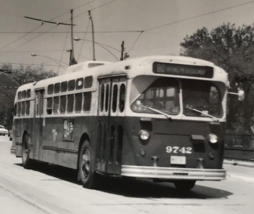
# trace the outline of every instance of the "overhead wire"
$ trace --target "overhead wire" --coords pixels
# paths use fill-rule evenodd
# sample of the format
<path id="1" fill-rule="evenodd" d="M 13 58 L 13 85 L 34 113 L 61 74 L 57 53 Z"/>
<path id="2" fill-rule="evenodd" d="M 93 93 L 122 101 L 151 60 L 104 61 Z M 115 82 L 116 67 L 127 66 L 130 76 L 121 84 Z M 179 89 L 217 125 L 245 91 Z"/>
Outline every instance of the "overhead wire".
<path id="1" fill-rule="evenodd" d="M 87 32 L 90 22 L 88 22 L 84 36 L 82 41 L 81 46 L 78 57 L 78 61 L 81 54 L 85 40 L 87 33 Z"/>
<path id="2" fill-rule="evenodd" d="M 137 42 L 141 36 L 144 31 L 141 31 L 138 36 L 137 38 L 130 49 L 129 50 L 128 52 L 130 53 L 130 52 Z"/>
<path id="3" fill-rule="evenodd" d="M 186 21 L 193 19 L 199 18 L 200 17 L 205 16 L 216 13 L 227 10 L 238 7 L 252 3 L 254 3 L 254 1 L 251 1 L 247 2 L 239 4 L 225 8 L 220 9 L 215 11 L 213 11 L 206 13 L 191 17 L 176 21 L 172 22 L 157 26 L 149 28 L 143 30 L 144 32 L 147 31 L 152 30 L 163 27 L 178 23 Z"/>
<path id="4" fill-rule="evenodd" d="M 70 29 L 70 27 L 69 25 L 68 31 L 66 35 L 64 47 L 62 51 L 61 58 L 60 57 L 60 62 L 62 62 L 63 55 L 65 50 L 66 42 L 67 44 L 68 33 Z M 60 63 L 59 63 L 58 67 L 57 74 L 59 73 Z"/>
<path id="5" fill-rule="evenodd" d="M 118 0 L 113 0 L 111 1 L 98 6 L 91 9 L 89 10 L 91 11 L 99 8 L 105 6 L 114 2 Z M 88 11 L 86 11 L 82 13 L 73 17 L 74 18 L 76 18 L 86 13 L 88 13 Z"/>

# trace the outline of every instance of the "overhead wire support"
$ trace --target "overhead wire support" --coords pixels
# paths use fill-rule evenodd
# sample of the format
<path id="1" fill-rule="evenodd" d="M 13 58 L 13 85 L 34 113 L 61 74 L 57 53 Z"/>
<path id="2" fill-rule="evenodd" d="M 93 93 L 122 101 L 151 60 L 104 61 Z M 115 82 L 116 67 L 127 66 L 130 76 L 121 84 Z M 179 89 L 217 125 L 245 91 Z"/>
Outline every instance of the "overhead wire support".
<path id="1" fill-rule="evenodd" d="M 56 22 L 52 21 L 45 20 L 31 17 L 25 16 L 24 17 L 24 18 L 33 20 L 37 21 L 41 21 L 42 26 L 44 23 L 47 23 L 59 25 L 64 25 L 75 26 L 75 24 L 71 23 Z"/>

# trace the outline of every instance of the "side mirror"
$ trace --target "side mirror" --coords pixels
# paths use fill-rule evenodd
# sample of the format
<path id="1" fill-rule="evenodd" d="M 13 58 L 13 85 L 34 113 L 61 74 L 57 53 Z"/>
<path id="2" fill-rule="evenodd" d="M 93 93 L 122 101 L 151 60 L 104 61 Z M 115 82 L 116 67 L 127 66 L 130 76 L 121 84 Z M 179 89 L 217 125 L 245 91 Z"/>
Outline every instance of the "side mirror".
<path id="1" fill-rule="evenodd" d="M 245 97 L 245 92 L 243 90 L 239 90 L 238 93 L 238 99 L 239 101 L 243 101 Z"/>
<path id="2" fill-rule="evenodd" d="M 228 92 L 228 94 L 237 95 L 238 96 L 238 100 L 241 101 L 243 101 L 245 97 L 245 92 L 243 90 L 239 89 L 238 88 L 238 93 L 232 92 Z"/>

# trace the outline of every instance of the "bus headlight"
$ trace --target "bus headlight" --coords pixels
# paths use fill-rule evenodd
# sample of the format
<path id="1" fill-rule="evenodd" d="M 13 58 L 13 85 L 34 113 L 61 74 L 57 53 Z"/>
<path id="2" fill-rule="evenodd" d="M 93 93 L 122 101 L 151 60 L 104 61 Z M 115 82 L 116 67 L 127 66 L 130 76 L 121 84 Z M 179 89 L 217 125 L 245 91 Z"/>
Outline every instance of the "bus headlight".
<path id="1" fill-rule="evenodd" d="M 218 142 L 218 138 L 217 135 L 213 134 L 209 134 L 209 139 L 210 143 L 214 144 Z"/>
<path id="2" fill-rule="evenodd" d="M 150 136 L 149 132 L 145 130 L 140 130 L 139 135 L 140 139 L 144 140 L 148 140 Z"/>

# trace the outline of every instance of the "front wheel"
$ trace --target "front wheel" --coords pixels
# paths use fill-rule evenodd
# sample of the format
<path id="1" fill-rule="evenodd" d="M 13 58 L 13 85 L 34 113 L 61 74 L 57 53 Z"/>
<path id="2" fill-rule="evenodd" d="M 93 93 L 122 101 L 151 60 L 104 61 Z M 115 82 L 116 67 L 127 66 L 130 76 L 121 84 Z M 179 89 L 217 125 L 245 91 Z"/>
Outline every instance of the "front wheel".
<path id="1" fill-rule="evenodd" d="M 94 152 L 91 145 L 90 145 L 89 141 L 86 140 L 83 144 L 80 151 L 79 156 L 79 167 L 78 169 L 79 177 L 82 183 L 83 187 L 87 188 L 92 189 L 96 187 L 98 183 L 98 174 L 96 174 L 94 164 L 95 159 Z"/>
<path id="2" fill-rule="evenodd" d="M 181 191 L 188 191 L 192 189 L 195 185 L 196 181 L 194 180 L 188 180 L 182 181 L 184 180 L 178 180 L 180 181 L 175 181 L 174 184 L 177 189 Z"/>
<path id="3" fill-rule="evenodd" d="M 22 163 L 24 168 L 27 169 L 31 168 L 32 166 L 32 161 L 29 156 L 30 151 L 29 144 L 29 138 L 27 134 L 25 134 L 23 138 L 22 147 Z"/>

